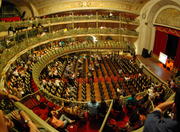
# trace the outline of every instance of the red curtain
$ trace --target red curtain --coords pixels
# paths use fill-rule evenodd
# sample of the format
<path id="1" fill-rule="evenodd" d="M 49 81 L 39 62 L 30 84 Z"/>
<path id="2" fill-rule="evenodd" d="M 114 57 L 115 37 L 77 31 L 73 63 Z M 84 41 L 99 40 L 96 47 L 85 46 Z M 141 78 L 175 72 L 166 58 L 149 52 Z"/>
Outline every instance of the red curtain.
<path id="1" fill-rule="evenodd" d="M 160 26 L 156 26 L 156 30 L 163 32 L 167 34 L 170 34 L 174 36 L 180 37 L 180 30 L 178 30 L 166 27 Z"/>
<path id="2" fill-rule="evenodd" d="M 160 51 L 161 52 L 165 53 L 166 46 L 168 37 L 168 34 L 165 33 L 158 30 L 156 30 L 155 42 L 153 50 L 153 53 L 157 55 L 158 57 L 159 55 Z"/>
<path id="3" fill-rule="evenodd" d="M 176 55 L 174 63 L 175 67 L 179 69 L 180 71 L 180 37 L 179 40 L 177 48 Z"/>

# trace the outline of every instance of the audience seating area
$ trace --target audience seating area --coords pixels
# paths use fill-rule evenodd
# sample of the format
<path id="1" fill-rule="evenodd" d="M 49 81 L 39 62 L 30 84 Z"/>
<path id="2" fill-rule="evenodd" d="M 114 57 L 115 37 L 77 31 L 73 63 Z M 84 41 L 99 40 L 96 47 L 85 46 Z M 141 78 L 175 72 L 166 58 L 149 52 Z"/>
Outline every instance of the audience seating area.
<path id="1" fill-rule="evenodd" d="M 154 96 L 152 99 L 155 105 L 164 100 L 161 100 L 165 93 L 162 89 L 160 84 L 155 84 L 152 79 L 143 73 L 141 68 L 136 64 L 135 59 L 129 54 L 120 55 L 116 52 L 112 54 L 108 54 L 105 52 L 87 52 L 87 51 L 72 53 L 59 57 L 55 57 L 54 60 L 50 59 L 52 63 L 46 63 L 39 77 L 42 89 L 37 85 L 32 76 L 33 68 L 35 63 L 40 61 L 41 59 L 45 61 L 52 55 L 51 51 L 55 54 L 59 54 L 59 52 L 53 50 L 63 49 L 68 48 L 68 50 L 72 50 L 77 46 L 69 44 L 64 47 L 58 44 L 60 42 L 54 42 L 49 44 L 40 46 L 27 52 L 19 57 L 11 66 L 7 73 L 7 81 L 6 85 L 10 88 L 9 92 L 23 99 L 20 101 L 30 109 L 42 119 L 48 122 L 48 114 L 51 110 L 51 108 L 58 109 L 63 103 L 65 107 L 63 113 L 71 117 L 76 120 L 76 123 L 72 124 L 63 129 L 68 130 L 72 127 L 77 130 L 84 131 L 82 130 L 90 129 L 98 131 L 101 126 L 101 122 L 98 124 L 91 122 L 88 117 L 87 102 L 93 99 L 100 101 L 112 99 L 114 100 L 121 99 L 117 102 L 121 103 L 122 110 L 113 108 L 104 127 L 113 131 L 126 130 L 131 130 L 136 129 L 143 125 L 144 118 L 151 109 L 151 102 L 148 98 L 147 90 L 154 88 L 153 94 L 158 93 L 158 96 Z M 129 104 L 129 99 L 132 94 L 136 94 L 137 104 Z M 137 118 L 134 120 L 130 111 L 132 108 L 137 111 Z M 120 117 L 119 120 L 112 115 L 118 112 Z M 79 111 L 75 113 L 74 106 L 76 106 Z M 105 115 L 100 117 L 103 122 Z M 145 94 L 139 95 L 137 94 L 142 92 Z M 104 46 L 108 46 L 105 41 Z M 45 58 L 46 53 L 49 56 Z M 25 96 L 28 94 L 32 94 L 33 95 Z M 142 106 L 142 102 L 146 104 Z"/>
<path id="2" fill-rule="evenodd" d="M 133 43 L 137 38 L 138 34 L 135 30 L 138 24 L 135 14 L 124 14 L 120 12 L 113 16 L 106 12 L 100 10 L 94 11 L 92 15 L 86 14 L 65 14 L 61 13 L 53 15 L 45 16 L 41 18 L 32 18 L 31 21 L 26 20 L 18 22 L 8 23 L 0 23 L 3 27 L 0 31 L 8 30 L 8 36 L 4 36 L 0 41 L 0 72 L 3 76 L 2 82 L 5 91 L 21 99 L 20 102 L 31 110 L 43 120 L 51 124 L 49 115 L 52 110 L 55 111 L 62 107 L 61 113 L 76 121 L 61 129 L 61 131 L 76 132 L 90 131 L 97 132 L 102 128 L 105 132 L 113 131 L 117 132 L 122 131 L 131 131 L 142 127 L 147 115 L 152 109 L 152 108 L 165 100 L 171 95 L 172 91 L 162 82 L 156 78 L 148 71 L 144 72 L 145 67 L 140 67 L 135 56 L 135 48 Z M 8 113 L 16 108 L 10 101 L 7 105 L 7 100 L 3 99 L 0 103 L 0 108 Z M 92 118 L 88 105 L 93 100 L 97 101 L 97 115 Z M 94 26 L 90 27 L 86 27 L 76 24 L 80 21 L 86 23 L 86 20 L 91 20 Z M 103 26 L 103 22 L 115 23 L 119 27 L 113 27 Z M 72 25 L 66 28 L 68 24 Z M 130 25 L 128 29 L 126 25 Z"/>
<path id="3" fill-rule="evenodd" d="M 110 99 L 114 99 L 121 96 L 129 96 L 133 93 L 135 94 L 149 89 L 153 84 L 152 80 L 146 76 L 133 60 L 134 58 L 121 55 L 109 55 L 97 54 L 92 52 L 90 53 L 76 53 L 70 54 L 66 56 L 63 56 L 55 60 L 45 67 L 40 75 L 42 87 L 50 93 L 59 97 L 64 98 L 70 100 L 89 101 L 93 98 L 99 101 L 104 100 Z M 61 61 L 64 60 L 64 62 Z"/>

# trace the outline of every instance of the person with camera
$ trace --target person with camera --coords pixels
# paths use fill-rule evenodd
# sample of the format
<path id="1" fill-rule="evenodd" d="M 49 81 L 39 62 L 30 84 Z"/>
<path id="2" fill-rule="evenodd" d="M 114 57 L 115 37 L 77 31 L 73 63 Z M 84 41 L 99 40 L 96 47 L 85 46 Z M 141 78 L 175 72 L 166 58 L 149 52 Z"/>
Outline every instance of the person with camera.
<path id="1" fill-rule="evenodd" d="M 180 130 L 180 88 L 178 88 L 177 90 L 176 88 L 175 100 L 173 101 L 167 101 L 160 104 L 156 106 L 153 112 L 148 115 L 146 120 L 145 123 L 143 132 L 179 132 Z M 168 118 L 163 116 L 163 112 L 164 112 L 168 109 L 169 109 L 171 108 L 174 115 L 172 118 L 168 117 Z"/>

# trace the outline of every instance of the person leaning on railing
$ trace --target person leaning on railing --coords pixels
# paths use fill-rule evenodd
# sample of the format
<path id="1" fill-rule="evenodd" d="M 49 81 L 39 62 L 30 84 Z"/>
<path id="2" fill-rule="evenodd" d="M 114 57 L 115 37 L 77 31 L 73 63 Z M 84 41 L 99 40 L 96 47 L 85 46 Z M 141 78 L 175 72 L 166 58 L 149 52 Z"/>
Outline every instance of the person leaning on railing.
<path id="1" fill-rule="evenodd" d="M 13 111 L 7 115 L 4 114 L 2 110 L 0 110 L 0 130 L 3 132 L 7 132 L 11 131 L 10 132 L 15 130 L 16 132 L 15 126 L 17 127 L 18 125 L 18 130 L 28 132 L 39 132 L 38 128 L 36 126 L 31 120 L 27 114 L 23 111 L 21 110 L 17 110 Z"/>
<path id="2" fill-rule="evenodd" d="M 143 132 L 179 132 L 180 128 L 180 89 L 176 89 L 176 93 L 174 102 L 172 101 L 167 101 L 160 104 L 155 108 L 153 112 L 149 114 L 145 122 L 144 128 Z M 162 114 L 165 111 L 171 108 L 171 110 L 174 115 L 173 117 L 169 118 L 164 117 Z"/>
<path id="3" fill-rule="evenodd" d="M 29 117 L 24 111 L 20 110 L 15 110 L 10 113 L 6 115 L 4 113 L 1 109 L 0 112 L 0 131 L 3 132 L 7 132 L 15 130 L 14 128 L 17 124 L 18 122 L 19 126 L 20 124 L 19 129 L 23 130 L 24 128 L 24 131 L 29 132 L 39 132 L 39 131 L 35 124 L 33 123 Z M 20 99 L 13 95 L 5 93 L 5 92 L 0 91 L 0 100 L 7 97 L 8 98 L 11 100 L 15 101 L 19 101 Z M 20 123 L 21 122 L 23 123 Z"/>

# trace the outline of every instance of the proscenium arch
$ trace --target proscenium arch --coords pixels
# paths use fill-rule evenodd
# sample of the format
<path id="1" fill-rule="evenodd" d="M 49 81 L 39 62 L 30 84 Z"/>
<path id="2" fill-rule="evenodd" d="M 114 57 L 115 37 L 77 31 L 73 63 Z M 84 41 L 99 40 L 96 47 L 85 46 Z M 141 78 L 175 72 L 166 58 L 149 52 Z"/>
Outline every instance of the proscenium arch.
<path id="1" fill-rule="evenodd" d="M 156 20 L 160 13 L 166 9 L 175 9 L 179 11 L 180 11 L 180 8 L 176 7 L 178 6 L 171 5 L 167 5 L 159 9 L 157 13 L 155 15 L 153 20 L 153 24 L 154 24 Z"/>
<path id="2" fill-rule="evenodd" d="M 139 32 L 139 37 L 135 44 L 137 50 L 137 54 L 141 54 L 143 48 L 145 48 L 149 50 L 149 51 L 153 50 L 154 43 L 155 37 L 155 27 L 153 26 L 154 22 L 156 19 L 159 13 L 163 10 L 169 8 L 169 7 L 174 8 L 179 10 L 180 8 L 180 1 L 178 0 L 153 0 L 148 2 L 147 2 L 142 9 L 140 13 L 140 18 L 139 16 L 140 22 L 140 24 L 138 28 Z"/>

